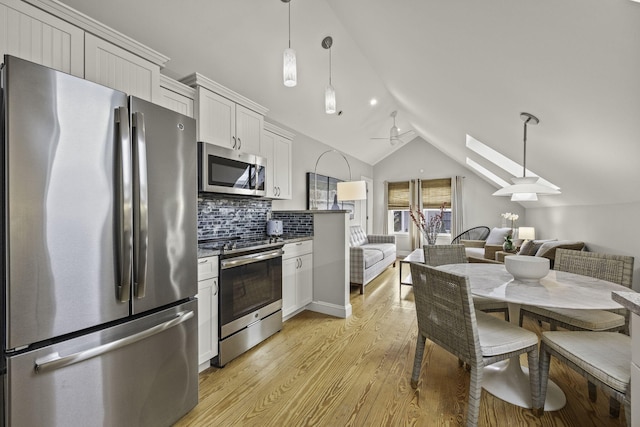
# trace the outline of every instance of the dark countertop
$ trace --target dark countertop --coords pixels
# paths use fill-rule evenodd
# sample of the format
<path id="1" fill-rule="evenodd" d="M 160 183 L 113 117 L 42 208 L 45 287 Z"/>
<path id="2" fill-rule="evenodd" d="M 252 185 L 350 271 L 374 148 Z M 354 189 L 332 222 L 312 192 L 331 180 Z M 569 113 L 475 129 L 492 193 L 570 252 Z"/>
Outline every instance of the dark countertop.
<path id="1" fill-rule="evenodd" d="M 322 214 L 343 213 L 349 213 L 352 211 L 346 210 L 273 210 L 273 213 L 297 213 L 318 214 Z"/>
<path id="2" fill-rule="evenodd" d="M 282 236 L 284 244 L 297 242 L 307 240 L 313 240 L 313 236 L 308 236 L 286 235 Z M 197 254 L 198 258 L 213 256 L 218 256 L 222 253 L 220 250 L 202 249 L 198 246 Z"/>
<path id="3" fill-rule="evenodd" d="M 640 293 L 634 292 L 623 292 L 613 291 L 612 294 L 612 299 L 620 304 L 629 310 L 636 315 L 640 315 Z"/>

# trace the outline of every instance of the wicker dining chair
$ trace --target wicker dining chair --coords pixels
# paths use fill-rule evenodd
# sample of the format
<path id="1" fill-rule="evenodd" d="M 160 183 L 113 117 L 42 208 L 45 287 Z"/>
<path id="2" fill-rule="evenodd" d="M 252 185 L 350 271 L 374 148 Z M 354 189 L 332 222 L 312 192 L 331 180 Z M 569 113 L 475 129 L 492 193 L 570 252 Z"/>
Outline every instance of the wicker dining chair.
<path id="1" fill-rule="evenodd" d="M 423 248 L 425 264 L 433 267 L 447 264 L 466 263 L 468 262 L 465 252 L 464 245 L 460 244 L 453 244 L 451 245 L 424 245 Z M 475 309 L 485 312 L 499 312 L 503 313 L 505 320 L 509 321 L 508 307 L 506 302 L 479 296 L 473 296 Z"/>
<path id="2" fill-rule="evenodd" d="M 483 372 L 485 366 L 525 353 L 528 357 L 533 412 L 541 415 L 543 403 L 539 398 L 538 349 L 538 338 L 536 334 L 488 314 L 475 310 L 467 277 L 437 270 L 432 267 L 419 263 L 411 263 L 411 269 L 418 326 L 418 335 L 411 381 L 411 386 L 416 389 L 418 384 L 426 340 L 430 340 L 470 366 L 470 379 L 466 426 L 476 426 L 478 422 Z"/>
<path id="3" fill-rule="evenodd" d="M 552 356 L 581 375 L 587 378 L 589 382 L 607 390 L 610 397 L 610 416 L 615 418 L 619 417 L 620 403 L 624 404 L 627 427 L 631 427 L 631 406 L 629 401 L 631 356 L 631 337 L 615 332 L 567 331 L 547 331 L 542 333 L 540 352 L 540 375 L 541 381 L 540 400 L 544 401 L 546 395 L 549 373 L 550 360 Z"/>
<path id="4" fill-rule="evenodd" d="M 621 331 L 628 334 L 629 315 L 627 310 L 586 310 L 545 308 L 533 306 L 523 306 L 520 313 L 520 325 L 524 316 L 530 317 L 543 322 L 549 322 L 551 331 L 560 327 L 571 330 L 610 331 Z M 615 255 L 600 253 L 570 250 L 566 249 L 557 249 L 555 259 L 554 270 L 573 273 L 605 280 L 628 287 L 632 286 L 634 258 L 630 256 Z"/>

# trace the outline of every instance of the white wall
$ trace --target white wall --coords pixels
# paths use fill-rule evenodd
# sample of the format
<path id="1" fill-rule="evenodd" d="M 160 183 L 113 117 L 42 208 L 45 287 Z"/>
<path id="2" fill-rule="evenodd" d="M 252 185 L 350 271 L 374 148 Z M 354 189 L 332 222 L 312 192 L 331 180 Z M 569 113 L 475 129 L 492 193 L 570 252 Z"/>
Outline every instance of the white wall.
<path id="1" fill-rule="evenodd" d="M 386 208 L 384 204 L 384 181 L 392 182 L 417 179 L 453 178 L 458 175 L 465 176 L 464 191 L 464 229 L 482 225 L 493 227 L 501 226 L 502 222 L 501 213 L 508 212 L 517 213 L 520 217 L 515 226 L 528 226 L 525 210 L 520 204 L 511 202 L 508 197 L 497 197 L 491 195 L 496 189 L 480 178 L 464 166 L 454 161 L 421 138 L 416 138 L 374 166 L 374 233 L 382 233 Z M 408 238 L 401 236 L 397 236 L 398 252 L 404 252 L 410 250 Z"/>
<path id="2" fill-rule="evenodd" d="M 333 148 L 305 135 L 299 134 L 294 130 L 288 129 L 296 134 L 292 146 L 292 200 L 274 200 L 272 204 L 272 210 L 305 210 L 307 195 L 306 188 L 306 172 L 313 172 L 319 156 L 324 152 Z M 345 161 L 339 153 L 327 153 L 318 161 L 317 173 L 343 180 L 349 180 L 349 166 L 351 170 L 351 176 L 353 180 L 359 180 L 361 176 L 373 177 L 373 167 L 346 154 L 349 165 Z M 364 202 L 357 201 L 355 216 L 350 224 L 360 224 L 360 206 L 364 207 Z M 279 124 L 280 127 L 287 128 Z"/>
<path id="3" fill-rule="evenodd" d="M 640 292 L 640 229 L 635 225 L 635 221 L 640 217 L 640 202 L 635 201 L 626 204 L 608 205 L 578 206 L 570 206 L 543 208 L 527 208 L 527 220 L 536 228 L 536 232 L 540 238 L 556 238 L 564 240 L 579 240 L 585 242 L 589 251 L 634 256 L 634 272 L 633 289 Z"/>

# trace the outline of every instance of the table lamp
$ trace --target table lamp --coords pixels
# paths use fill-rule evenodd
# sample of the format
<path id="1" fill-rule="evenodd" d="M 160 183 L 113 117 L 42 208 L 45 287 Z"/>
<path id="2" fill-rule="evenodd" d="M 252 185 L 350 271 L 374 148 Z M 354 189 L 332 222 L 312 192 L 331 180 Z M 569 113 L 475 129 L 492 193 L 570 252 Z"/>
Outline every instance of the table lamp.
<path id="1" fill-rule="evenodd" d="M 518 238 L 524 240 L 522 241 L 533 240 L 535 239 L 535 228 L 533 227 L 519 227 L 518 230 Z"/>

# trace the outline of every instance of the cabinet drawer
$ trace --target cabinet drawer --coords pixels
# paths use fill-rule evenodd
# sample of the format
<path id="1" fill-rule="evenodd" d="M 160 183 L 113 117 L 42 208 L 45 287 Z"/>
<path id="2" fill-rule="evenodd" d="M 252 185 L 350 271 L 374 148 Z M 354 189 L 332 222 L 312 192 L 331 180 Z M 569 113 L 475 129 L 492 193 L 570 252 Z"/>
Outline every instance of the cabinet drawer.
<path id="1" fill-rule="evenodd" d="M 198 281 L 211 278 L 218 276 L 218 256 L 209 256 L 211 257 L 198 258 Z"/>
<path id="2" fill-rule="evenodd" d="M 299 242 L 285 244 L 283 248 L 283 259 L 287 259 L 298 256 L 304 254 L 311 253 L 313 249 L 313 240 L 307 240 Z"/>

